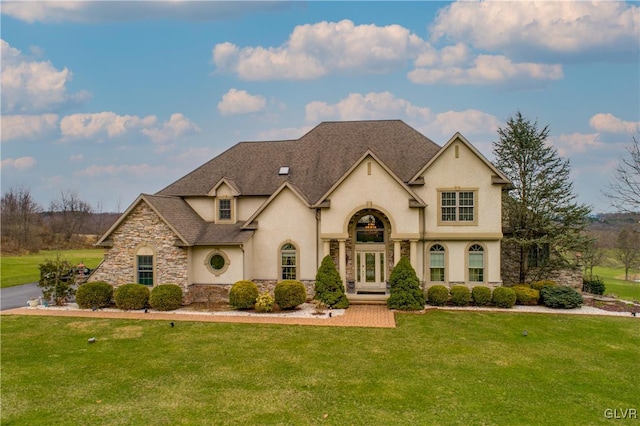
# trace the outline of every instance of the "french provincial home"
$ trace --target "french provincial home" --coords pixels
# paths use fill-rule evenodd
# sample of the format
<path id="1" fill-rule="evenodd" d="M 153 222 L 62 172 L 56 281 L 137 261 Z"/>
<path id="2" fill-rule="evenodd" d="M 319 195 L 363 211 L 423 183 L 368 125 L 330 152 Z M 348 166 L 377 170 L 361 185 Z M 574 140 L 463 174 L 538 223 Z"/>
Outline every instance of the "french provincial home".
<path id="1" fill-rule="evenodd" d="M 155 194 L 141 194 L 97 243 L 106 249 L 104 261 L 92 275 L 91 281 L 104 280 L 116 286 L 132 282 L 150 285 L 173 283 L 182 286 L 186 295 L 227 289 L 238 280 L 251 280 L 267 290 L 280 280 L 293 279 L 303 281 L 312 296 L 315 276 L 323 256 L 330 255 L 336 264 L 349 297 L 386 298 L 388 276 L 403 255 L 409 259 L 425 288 L 433 284 L 500 285 L 502 223 L 501 195 L 510 182 L 459 132 L 441 147 L 400 120 L 323 122 L 297 140 L 241 142 Z"/>

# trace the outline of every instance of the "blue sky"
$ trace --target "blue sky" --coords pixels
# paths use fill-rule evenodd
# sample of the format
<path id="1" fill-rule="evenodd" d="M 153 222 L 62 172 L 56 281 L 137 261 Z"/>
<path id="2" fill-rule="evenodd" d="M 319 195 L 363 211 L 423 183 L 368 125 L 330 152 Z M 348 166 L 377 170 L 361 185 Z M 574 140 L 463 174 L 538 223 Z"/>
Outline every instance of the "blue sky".
<path id="1" fill-rule="evenodd" d="M 519 109 L 525 117 L 551 128 L 549 143 L 570 161 L 577 200 L 593 206 L 594 212 L 611 211 L 603 191 L 630 139 L 640 131 L 640 8 L 637 2 L 474 2 L 209 2 L 205 1 L 63 2 L 1 2 L 2 52 L 1 192 L 16 184 L 29 188 L 36 201 L 45 208 L 64 191 L 73 191 L 99 211 L 122 211 L 141 193 L 154 193 L 240 141 L 298 138 L 321 121 L 400 118 L 442 146 L 458 130 L 491 160 L 497 128 Z"/>

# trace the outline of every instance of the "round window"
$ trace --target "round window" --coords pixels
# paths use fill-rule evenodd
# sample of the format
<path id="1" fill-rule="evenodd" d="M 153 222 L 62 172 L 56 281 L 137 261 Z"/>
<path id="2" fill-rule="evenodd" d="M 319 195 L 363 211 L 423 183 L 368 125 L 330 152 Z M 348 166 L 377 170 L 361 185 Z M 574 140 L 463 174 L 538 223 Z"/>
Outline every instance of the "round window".
<path id="1" fill-rule="evenodd" d="M 211 256 L 210 261 L 209 261 L 212 268 L 217 271 L 223 269 L 225 265 L 225 259 L 222 255 L 218 254 L 213 254 L 215 255 Z"/>

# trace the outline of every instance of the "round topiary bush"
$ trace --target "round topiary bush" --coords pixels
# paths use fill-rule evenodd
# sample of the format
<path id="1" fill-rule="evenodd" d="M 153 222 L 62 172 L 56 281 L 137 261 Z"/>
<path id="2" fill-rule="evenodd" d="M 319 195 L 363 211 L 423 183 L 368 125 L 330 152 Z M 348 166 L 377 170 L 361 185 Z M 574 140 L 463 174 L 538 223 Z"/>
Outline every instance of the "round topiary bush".
<path id="1" fill-rule="evenodd" d="M 159 285 L 153 288 L 150 294 L 149 301 L 150 306 L 155 310 L 164 311 L 176 310 L 182 306 L 182 298 L 183 296 L 181 287 L 175 284 L 162 284 L 164 285 Z"/>
<path id="2" fill-rule="evenodd" d="M 132 283 L 123 285 L 117 288 L 114 293 L 114 300 L 117 308 L 124 310 L 134 310 L 146 308 L 149 298 L 150 292 L 146 285 Z"/>
<path id="3" fill-rule="evenodd" d="M 274 299 L 267 290 L 259 295 L 256 301 L 255 306 L 255 311 L 267 313 L 273 310 Z"/>
<path id="4" fill-rule="evenodd" d="M 442 306 L 446 304 L 449 298 L 449 292 L 447 288 L 443 285 L 434 285 L 429 288 L 427 292 L 427 297 L 429 305 L 438 306 Z"/>
<path id="5" fill-rule="evenodd" d="M 541 298 L 545 306 L 552 308 L 569 309 L 580 307 L 583 303 L 582 295 L 572 287 L 562 286 L 557 286 L 553 287 L 545 287 L 540 292 Z"/>
<path id="6" fill-rule="evenodd" d="M 274 291 L 275 301 L 282 310 L 293 309 L 306 301 L 306 290 L 302 282 L 292 280 L 285 280 L 276 284 Z"/>
<path id="7" fill-rule="evenodd" d="M 484 306 L 488 305 L 491 301 L 491 288 L 484 286 L 476 286 L 472 288 L 471 294 L 474 305 L 479 306 Z"/>
<path id="8" fill-rule="evenodd" d="M 259 294 L 259 292 L 256 284 L 251 281 L 245 280 L 236 282 L 231 288 L 229 295 L 229 301 L 230 305 L 237 309 L 253 309 Z"/>
<path id="9" fill-rule="evenodd" d="M 515 291 L 511 288 L 505 287 L 496 287 L 493 291 L 492 297 L 492 301 L 495 306 L 502 308 L 509 308 L 513 307 L 516 301 L 516 295 Z"/>
<path id="10" fill-rule="evenodd" d="M 546 287 L 550 287 L 555 286 L 558 284 L 554 281 L 550 280 L 542 280 L 538 281 L 535 281 L 530 284 L 530 287 L 539 291 L 543 288 Z"/>
<path id="11" fill-rule="evenodd" d="M 95 308 L 102 308 L 110 306 L 113 295 L 113 287 L 108 283 L 100 281 L 86 283 L 79 286 L 76 292 L 76 302 L 80 308 L 84 309 Z"/>
<path id="12" fill-rule="evenodd" d="M 516 295 L 516 304 L 521 305 L 538 305 L 540 297 L 540 293 L 538 290 L 525 286 L 518 285 L 513 287 Z"/>
<path id="13" fill-rule="evenodd" d="M 458 306 L 467 306 L 471 299 L 471 294 L 468 287 L 461 285 L 456 285 L 451 287 L 450 291 L 451 301 L 453 305 Z"/>

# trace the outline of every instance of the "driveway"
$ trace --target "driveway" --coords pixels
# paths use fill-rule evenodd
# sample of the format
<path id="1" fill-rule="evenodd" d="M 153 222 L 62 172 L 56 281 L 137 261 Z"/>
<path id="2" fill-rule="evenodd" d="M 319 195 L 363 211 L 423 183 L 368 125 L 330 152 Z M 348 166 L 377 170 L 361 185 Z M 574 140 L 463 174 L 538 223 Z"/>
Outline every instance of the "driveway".
<path id="1" fill-rule="evenodd" d="M 0 289 L 0 310 L 3 310 L 26 306 L 29 299 L 36 299 L 42 295 L 42 291 L 35 282 L 27 284 Z"/>

